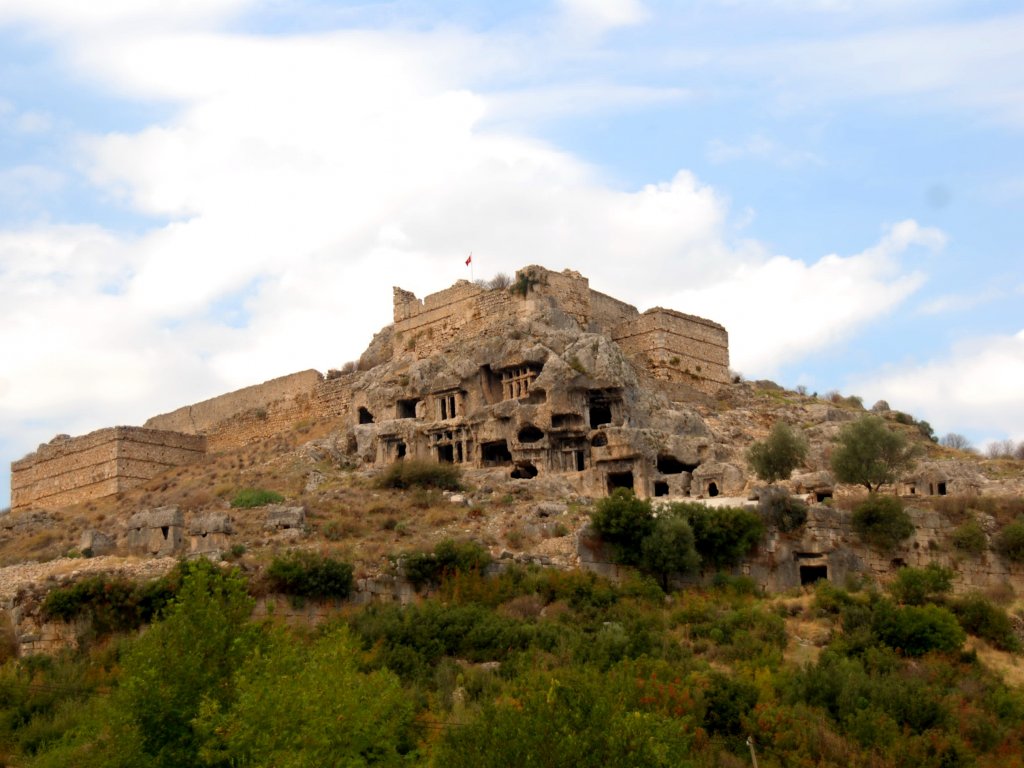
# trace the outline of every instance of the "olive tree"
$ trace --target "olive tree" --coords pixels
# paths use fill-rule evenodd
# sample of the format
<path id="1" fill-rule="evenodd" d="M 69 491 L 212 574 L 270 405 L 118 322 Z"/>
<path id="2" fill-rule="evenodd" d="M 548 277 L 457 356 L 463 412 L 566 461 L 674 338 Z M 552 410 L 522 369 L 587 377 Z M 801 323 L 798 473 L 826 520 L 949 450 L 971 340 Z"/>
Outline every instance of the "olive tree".
<path id="1" fill-rule="evenodd" d="M 806 458 L 808 448 L 807 439 L 782 421 L 776 423 L 765 441 L 754 443 L 747 453 L 747 459 L 757 476 L 769 484 L 788 479 L 794 469 L 802 465 Z"/>
<path id="2" fill-rule="evenodd" d="M 875 492 L 884 484 L 894 482 L 900 474 L 912 466 L 919 452 L 918 447 L 910 442 L 902 433 L 892 430 L 880 416 L 866 416 L 843 427 L 836 441 L 836 446 L 831 459 L 831 466 L 836 478 L 841 482 L 863 485 L 870 492 Z"/>

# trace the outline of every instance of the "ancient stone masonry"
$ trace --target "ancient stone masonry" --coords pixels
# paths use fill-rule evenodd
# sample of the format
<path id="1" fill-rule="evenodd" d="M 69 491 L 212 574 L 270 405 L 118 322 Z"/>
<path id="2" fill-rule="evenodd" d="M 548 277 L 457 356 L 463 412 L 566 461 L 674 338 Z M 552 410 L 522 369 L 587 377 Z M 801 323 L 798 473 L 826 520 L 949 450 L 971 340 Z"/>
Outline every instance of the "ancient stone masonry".
<path id="1" fill-rule="evenodd" d="M 659 308 L 641 314 L 635 307 L 591 289 L 587 278 L 574 271 L 553 272 L 535 265 L 519 269 L 510 287 L 492 289 L 464 281 L 421 299 L 398 287 L 393 292 L 394 323 L 377 334 L 361 358 L 358 371 L 324 376 L 312 370 L 291 374 L 150 418 L 143 429 L 125 427 L 56 441 L 12 466 L 13 507 L 66 505 L 132 488 L 167 468 L 197 460 L 205 451 L 226 450 L 288 431 L 298 423 L 329 420 L 344 423 L 353 462 L 381 466 L 407 457 L 506 472 L 513 479 L 528 479 L 545 474 L 563 475 L 583 493 L 602 495 L 618 485 L 633 488 L 639 495 L 714 495 L 743 485 L 740 470 L 723 464 L 706 426 L 696 412 L 681 405 L 671 385 L 711 393 L 729 382 L 726 330 L 712 321 Z"/>
<path id="2" fill-rule="evenodd" d="M 81 437 L 60 436 L 12 465 L 12 509 L 16 511 L 33 507 L 49 508 L 73 504 L 110 495 L 136 487 L 170 468 L 192 463 L 202 459 L 205 454 L 206 442 L 203 437 L 162 430 L 131 427 L 116 427 L 99 430 Z"/>

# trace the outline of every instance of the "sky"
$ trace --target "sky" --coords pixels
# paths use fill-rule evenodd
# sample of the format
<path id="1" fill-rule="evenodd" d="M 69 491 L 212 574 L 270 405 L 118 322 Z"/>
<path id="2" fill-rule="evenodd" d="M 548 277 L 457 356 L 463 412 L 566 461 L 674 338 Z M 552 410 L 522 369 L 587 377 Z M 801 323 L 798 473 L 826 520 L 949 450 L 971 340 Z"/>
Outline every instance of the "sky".
<path id="1" fill-rule="evenodd" d="M 581 271 L 595 288 L 646 309 L 658 305 L 712 318 L 729 330 L 732 368 L 745 377 L 880 400 L 982 446 L 992 439 L 1024 440 L 1024 14 L 1021 3 L 977 0 L 525 0 L 516 3 L 461 0 L 294 0 L 0 0 L 0 463 L 5 466 L 55 436 L 126 424 L 238 388 L 311 367 L 323 371 L 356 358 L 391 316 L 392 285 L 426 295 L 464 278 L 486 278 L 530 264 Z M 0 507 L 9 499 L 8 473 L 0 473 Z"/>

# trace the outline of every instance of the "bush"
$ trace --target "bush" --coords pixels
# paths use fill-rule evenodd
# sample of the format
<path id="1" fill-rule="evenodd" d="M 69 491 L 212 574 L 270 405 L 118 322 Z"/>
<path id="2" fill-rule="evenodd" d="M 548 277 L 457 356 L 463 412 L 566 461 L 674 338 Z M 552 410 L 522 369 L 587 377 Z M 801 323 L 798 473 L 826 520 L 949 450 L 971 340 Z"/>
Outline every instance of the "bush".
<path id="1" fill-rule="evenodd" d="M 951 591 L 952 587 L 953 571 L 934 563 L 930 563 L 924 568 L 903 568 L 898 571 L 895 579 L 889 587 L 889 591 L 899 602 L 910 605 L 921 605 L 931 599 Z"/>
<path id="2" fill-rule="evenodd" d="M 91 623 L 91 632 L 97 636 L 134 629 L 153 620 L 173 598 L 176 590 L 173 576 L 143 583 L 136 583 L 123 578 L 113 578 L 102 574 L 84 579 L 72 585 L 51 590 L 42 602 L 42 614 L 48 620 L 59 619 L 67 623 L 81 616 L 87 616 Z"/>
<path id="3" fill-rule="evenodd" d="M 853 528 L 860 538 L 868 544 L 884 549 L 892 549 L 899 543 L 912 535 L 915 529 L 900 500 L 896 497 L 873 495 L 855 507 L 852 518 Z"/>
<path id="4" fill-rule="evenodd" d="M 757 476 L 769 484 L 789 478 L 793 470 L 802 465 L 807 455 L 808 445 L 807 440 L 782 421 L 776 423 L 765 441 L 753 444 L 747 453 L 747 459 Z"/>
<path id="5" fill-rule="evenodd" d="M 641 568 L 659 578 L 663 590 L 668 591 L 668 580 L 671 575 L 696 571 L 700 563 L 700 557 L 696 551 L 693 531 L 686 520 L 678 517 L 663 517 L 656 521 L 651 532 L 643 541 L 641 547 Z"/>
<path id="6" fill-rule="evenodd" d="M 1016 652 L 1021 651 L 1021 644 L 1015 633 L 1013 625 L 1006 612 L 980 595 L 969 595 L 954 602 L 951 607 L 953 612 L 963 629 L 970 634 L 985 639 L 997 648 L 1005 651 Z"/>
<path id="7" fill-rule="evenodd" d="M 1014 562 L 1024 562 L 1024 516 L 1019 518 L 1003 528 L 997 536 L 993 548 L 1002 556 Z"/>
<path id="8" fill-rule="evenodd" d="M 345 599 L 351 593 L 353 582 L 353 567 L 349 564 L 321 554 L 311 552 L 295 551 L 282 556 L 275 557 L 268 568 L 267 574 L 272 590 L 297 597 Z"/>
<path id="9" fill-rule="evenodd" d="M 841 482 L 864 485 L 869 492 L 875 492 L 884 484 L 893 482 L 898 475 L 911 466 L 918 453 L 917 447 L 909 443 L 903 434 L 890 429 L 882 418 L 877 416 L 866 416 L 843 427 L 836 441 L 836 446 L 832 454 L 831 465 L 836 478 Z"/>
<path id="10" fill-rule="evenodd" d="M 231 507 L 236 508 L 252 508 L 272 504 L 280 503 L 285 500 L 282 495 L 276 492 L 258 488 L 247 488 L 239 491 L 232 499 L 230 503 Z"/>
<path id="11" fill-rule="evenodd" d="M 758 509 L 761 515 L 769 524 L 775 526 L 780 532 L 788 532 L 798 529 L 806 523 L 808 511 L 807 504 L 800 499 L 792 496 L 784 488 L 767 488 L 760 496 Z"/>
<path id="12" fill-rule="evenodd" d="M 597 502 L 595 510 L 591 515 L 591 523 L 595 531 L 604 542 L 611 544 L 614 549 L 617 562 L 628 565 L 638 565 L 642 557 L 642 542 L 654 530 L 654 519 L 649 501 L 637 499 L 631 490 L 623 488 L 616 488 L 611 495 Z"/>
<path id="13" fill-rule="evenodd" d="M 725 507 L 711 508 L 698 503 L 676 503 L 669 506 L 668 513 L 685 518 L 693 530 L 696 549 L 703 562 L 717 569 L 734 567 L 756 547 L 764 533 L 764 524 L 757 512 L 737 507 Z"/>
<path id="14" fill-rule="evenodd" d="M 420 552 L 408 555 L 404 560 L 403 569 L 406 577 L 417 590 L 428 584 L 437 586 L 445 579 L 459 573 L 481 572 L 491 563 L 491 556 L 485 548 L 474 542 L 458 542 L 449 539 L 438 543 L 433 553 Z"/>
<path id="15" fill-rule="evenodd" d="M 977 521 L 972 519 L 960 525 L 953 533 L 951 538 L 953 546 L 960 551 L 975 556 L 981 555 L 987 549 L 987 538 L 983 529 Z"/>
<path id="16" fill-rule="evenodd" d="M 884 643 L 908 656 L 920 656 L 932 651 L 952 652 L 959 649 L 964 643 L 966 636 L 955 616 L 947 609 L 934 605 L 898 607 L 884 600 L 878 603 L 872 613 L 871 627 L 874 634 Z"/>
<path id="17" fill-rule="evenodd" d="M 403 460 L 390 465 L 378 478 L 378 487 L 395 489 L 428 488 L 447 490 L 458 490 L 461 486 L 461 470 L 456 465 L 445 463 L 435 463 L 417 460 Z"/>

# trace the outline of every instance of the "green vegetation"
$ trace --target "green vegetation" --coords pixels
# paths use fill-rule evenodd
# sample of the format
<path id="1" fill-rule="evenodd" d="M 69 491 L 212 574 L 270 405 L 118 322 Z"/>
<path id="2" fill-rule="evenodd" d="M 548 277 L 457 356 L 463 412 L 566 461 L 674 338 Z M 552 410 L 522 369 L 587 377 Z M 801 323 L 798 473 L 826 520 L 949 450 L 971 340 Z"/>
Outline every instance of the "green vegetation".
<path id="1" fill-rule="evenodd" d="M 238 491 L 231 500 L 230 505 L 235 508 L 251 508 L 280 503 L 284 501 L 284 497 L 279 493 L 259 488 L 248 488 Z"/>
<path id="2" fill-rule="evenodd" d="M 832 469 L 838 481 L 866 486 L 868 492 L 877 492 L 881 485 L 894 482 L 901 473 L 911 467 L 919 452 L 916 446 L 910 443 L 903 434 L 888 427 L 883 418 L 876 416 L 865 416 L 843 427 L 837 439 L 831 460 Z"/>
<path id="3" fill-rule="evenodd" d="M 328 556 L 308 551 L 294 551 L 274 558 L 267 570 L 267 578 L 271 589 L 276 592 L 301 598 L 326 598 L 343 599 L 350 595 L 353 583 L 353 569 L 351 565 Z"/>
<path id="4" fill-rule="evenodd" d="M 759 478 L 770 484 L 789 478 L 794 469 L 802 465 L 806 458 L 808 448 L 808 444 L 805 438 L 784 422 L 779 421 L 773 427 L 767 439 L 763 442 L 754 443 L 747 453 L 747 460 Z"/>
<path id="5" fill-rule="evenodd" d="M 758 507 L 759 513 L 770 525 L 774 525 L 779 531 L 786 532 L 794 531 L 805 524 L 808 516 L 808 508 L 806 503 L 800 499 L 792 496 L 784 488 L 773 487 L 763 490 L 760 496 Z"/>
<path id="6" fill-rule="evenodd" d="M 993 548 L 1005 558 L 1014 562 L 1024 562 L 1024 515 L 1003 528 L 996 537 Z"/>
<path id="7" fill-rule="evenodd" d="M 639 567 L 646 572 L 657 576 L 666 590 L 670 575 L 692 573 L 702 566 L 716 570 L 734 568 L 760 541 L 764 533 L 764 525 L 757 513 L 745 509 L 730 507 L 707 507 L 698 503 L 674 503 L 661 508 L 656 519 L 649 501 L 637 499 L 630 490 L 621 488 L 598 502 L 591 516 L 592 527 L 601 539 L 612 547 L 616 562 Z"/>
<path id="8" fill-rule="evenodd" d="M 915 527 L 903 507 L 902 501 L 898 497 L 872 495 L 868 499 L 858 504 L 853 511 L 852 522 L 854 530 L 864 542 L 881 549 L 891 549 L 913 534 Z"/>
<path id="9" fill-rule="evenodd" d="M 458 490 L 461 486 L 461 471 L 456 465 L 445 463 L 438 463 L 416 460 L 402 460 L 390 465 L 378 478 L 378 485 L 383 488 L 402 489 L 423 489 Z"/>
<path id="10" fill-rule="evenodd" d="M 787 645 L 783 604 L 759 597 L 749 580 L 722 576 L 715 588 L 665 594 L 648 578 L 613 584 L 591 574 L 515 567 L 489 578 L 472 569 L 443 574 L 437 596 L 409 605 L 344 606 L 321 629 L 292 629 L 250 619 L 252 602 L 239 572 L 200 561 L 183 565 L 174 597 L 151 627 L 77 654 L 10 660 L 0 666 L 0 758 L 6 764 L 42 767 L 305 766 L 680 766 L 692 768 L 749 765 L 747 738 L 753 735 L 760 765 L 877 768 L 1013 767 L 1024 753 L 1024 693 L 1003 683 L 962 647 L 965 631 L 1000 637 L 1006 615 L 979 596 L 949 600 L 940 571 L 902 576 L 903 589 L 924 579 L 922 605 L 901 605 L 876 592 L 851 592 L 823 583 L 801 618 L 820 623 L 832 638 L 816 657 L 799 664 L 785 660 Z"/>
<path id="11" fill-rule="evenodd" d="M 938 565 L 933 562 L 922 568 L 902 568 L 897 572 L 896 577 L 889 587 L 891 594 L 901 603 L 909 605 L 921 605 L 942 595 L 949 593 L 952 589 L 953 571 Z"/>
<path id="12" fill-rule="evenodd" d="M 432 553 L 424 552 L 412 553 L 406 556 L 403 562 L 404 577 L 418 590 L 426 586 L 439 586 L 442 580 L 460 573 L 482 573 L 489 564 L 491 559 L 487 549 L 474 542 L 459 542 L 448 539 L 439 543 Z"/>
<path id="13" fill-rule="evenodd" d="M 987 548 L 987 540 L 984 530 L 977 520 L 971 519 L 958 526 L 954 531 L 951 538 L 953 545 L 957 550 L 976 557 L 981 555 Z"/>

